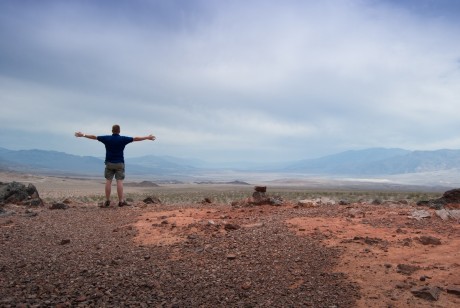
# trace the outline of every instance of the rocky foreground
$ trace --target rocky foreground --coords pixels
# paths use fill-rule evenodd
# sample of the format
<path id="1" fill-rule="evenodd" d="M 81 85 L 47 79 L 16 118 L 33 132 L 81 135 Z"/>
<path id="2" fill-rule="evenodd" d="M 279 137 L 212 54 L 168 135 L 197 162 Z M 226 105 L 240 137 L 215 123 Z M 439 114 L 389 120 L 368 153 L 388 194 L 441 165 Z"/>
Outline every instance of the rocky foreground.
<path id="1" fill-rule="evenodd" d="M 453 216 L 441 217 L 436 209 L 403 202 L 375 204 L 360 203 L 352 204 L 320 200 L 297 202 L 276 200 L 275 204 L 240 201 L 232 205 L 207 202 L 196 204 L 160 204 L 134 200 L 130 206 L 101 208 L 96 204 L 69 199 L 62 203 L 28 206 L 4 203 L 0 216 L 0 307 L 134 306 L 139 307 L 414 307 L 460 307 L 460 221 Z M 446 205 L 445 209 L 454 213 L 457 208 Z"/>

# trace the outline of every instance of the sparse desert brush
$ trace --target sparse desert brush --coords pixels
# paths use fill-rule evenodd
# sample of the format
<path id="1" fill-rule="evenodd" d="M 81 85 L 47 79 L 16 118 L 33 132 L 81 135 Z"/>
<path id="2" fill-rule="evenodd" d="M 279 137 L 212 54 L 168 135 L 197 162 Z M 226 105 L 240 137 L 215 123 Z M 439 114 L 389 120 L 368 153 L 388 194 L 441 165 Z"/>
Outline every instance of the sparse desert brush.
<path id="1" fill-rule="evenodd" d="M 136 191 L 125 190 L 125 198 L 135 201 L 141 201 L 150 196 L 154 196 L 160 199 L 163 204 L 192 204 L 199 203 L 207 197 L 214 203 L 225 204 L 230 204 L 234 201 L 241 200 L 252 196 L 253 190 L 253 186 L 233 186 L 211 185 L 207 186 L 203 185 L 195 185 L 193 186 L 178 186 L 156 187 L 152 189 Z M 389 191 L 367 191 L 331 189 L 320 189 L 296 187 L 269 187 L 266 193 L 271 196 L 278 196 L 287 201 L 292 201 L 296 202 L 300 200 L 326 198 L 334 200 L 338 202 L 342 200 L 352 203 L 359 202 L 367 202 L 371 203 L 374 200 L 398 202 L 404 200 L 413 203 L 423 200 L 435 199 L 441 196 L 441 193 L 427 192 Z M 69 192 L 45 196 L 43 199 L 46 203 L 61 201 L 68 198 L 84 203 L 96 203 L 105 201 L 105 197 L 102 188 L 100 193 L 82 194 L 82 192 Z M 116 193 L 112 192 L 112 198 L 116 198 Z"/>
<path id="2" fill-rule="evenodd" d="M 357 191 L 335 190 L 317 190 L 285 187 L 277 188 L 269 188 L 267 192 L 270 195 L 276 195 L 281 197 L 285 200 L 297 201 L 304 199 L 328 198 L 336 201 L 345 200 L 349 202 L 357 202 L 361 201 L 370 202 L 377 199 L 383 201 L 396 201 L 405 200 L 409 202 L 415 202 L 439 197 L 440 193 L 414 192 L 392 191 Z M 142 200 L 148 196 L 153 195 L 157 197 L 165 204 L 183 204 L 198 203 L 207 198 L 211 199 L 213 203 L 229 204 L 234 201 L 246 198 L 252 195 L 252 187 L 242 187 L 244 188 L 235 187 L 231 188 L 218 186 L 201 186 L 190 188 L 155 188 L 150 191 L 141 193 L 130 193 L 125 195 L 134 200 Z"/>

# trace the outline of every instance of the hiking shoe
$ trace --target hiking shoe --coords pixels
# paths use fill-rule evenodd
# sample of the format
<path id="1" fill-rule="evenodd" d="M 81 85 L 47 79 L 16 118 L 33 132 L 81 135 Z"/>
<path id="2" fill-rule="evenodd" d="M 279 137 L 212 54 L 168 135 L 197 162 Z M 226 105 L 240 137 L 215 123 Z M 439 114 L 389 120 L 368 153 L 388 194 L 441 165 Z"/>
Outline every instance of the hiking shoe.
<path id="1" fill-rule="evenodd" d="M 118 206 L 120 207 L 124 206 L 128 206 L 129 205 L 126 201 L 123 201 L 119 202 Z"/>
<path id="2" fill-rule="evenodd" d="M 108 200 L 106 201 L 105 202 L 103 206 L 104 207 L 109 207 L 110 205 L 110 201 Z"/>

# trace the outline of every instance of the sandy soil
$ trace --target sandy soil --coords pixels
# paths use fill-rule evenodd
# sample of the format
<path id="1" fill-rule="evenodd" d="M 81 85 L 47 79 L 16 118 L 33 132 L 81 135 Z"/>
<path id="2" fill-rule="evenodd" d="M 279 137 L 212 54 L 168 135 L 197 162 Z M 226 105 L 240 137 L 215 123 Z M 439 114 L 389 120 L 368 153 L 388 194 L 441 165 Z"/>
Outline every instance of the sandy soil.
<path id="1" fill-rule="evenodd" d="M 249 255 L 263 262 L 265 256 L 285 258 L 285 267 L 279 271 L 275 262 L 274 273 L 280 276 L 279 285 L 285 285 L 285 290 L 278 296 L 291 296 L 295 302 L 277 301 L 259 290 L 255 291 L 255 281 L 264 280 L 249 273 L 239 273 L 247 279 L 238 283 L 242 290 L 249 292 L 237 301 L 229 295 L 216 306 L 264 306 L 268 303 L 283 305 L 327 307 L 460 307 L 460 295 L 447 291 L 460 288 L 460 221 L 452 220 L 445 221 L 436 216 L 434 210 L 423 208 L 432 214 L 430 218 L 414 219 L 410 214 L 421 209 L 413 204 L 387 203 L 383 205 L 360 203 L 345 205 L 326 205 L 310 207 L 298 207 L 294 200 L 287 201 L 281 206 L 258 206 L 237 208 L 224 204 L 201 204 L 148 206 L 136 200 L 131 207 L 122 208 L 98 209 L 96 203 L 83 203 L 75 201 L 70 205 L 74 218 L 89 211 L 106 211 L 107 221 L 112 221 L 122 213 L 129 213 L 129 218 L 116 228 L 127 232 L 125 240 L 129 240 L 134 247 L 148 248 L 152 255 L 164 248 L 168 262 L 192 263 L 219 271 L 220 263 L 215 260 L 221 251 L 228 260 L 238 259 L 234 264 L 241 271 L 252 271 L 240 264 Z M 16 180 L 35 183 L 43 197 L 59 198 L 97 193 L 101 190 L 100 182 L 30 176 L 23 176 Z M 347 291 L 332 295 L 343 299 L 328 299 L 308 283 L 313 270 L 307 267 L 305 257 L 322 259 L 308 247 L 315 247 L 324 257 L 324 272 L 318 275 L 333 277 L 323 281 L 328 286 L 338 272 L 341 276 L 337 279 L 338 287 Z M 4 234 L 25 223 L 21 210 L 15 206 L 16 216 L 0 217 L 0 231 Z M 424 286 L 441 288 L 439 299 L 434 301 L 416 297 L 410 290 Z M 6 250 L 2 249 L 0 269 L 10 275 L 8 271 L 13 244 L 8 234 L 8 241 L 4 241 Z M 172 301 L 165 294 L 160 302 L 164 306 L 175 302 L 183 305 L 197 302 L 180 302 L 180 288 L 163 290 L 175 295 Z M 23 302 L 2 285 L 2 293 L 12 300 L 5 305 Z M 47 209 L 41 209 L 39 215 L 46 223 L 53 224 L 45 217 L 54 215 Z M 235 274 L 223 265 L 220 279 L 224 280 Z M 298 253 L 292 257 L 288 250 L 278 251 L 274 245 L 285 245 Z M 101 303 L 82 296 L 80 303 L 96 305 Z M 266 246 L 258 253 L 251 252 L 256 242 Z M 199 302 L 205 305 L 217 300 L 207 293 L 200 296 L 212 298 Z M 270 243 L 278 235 L 284 235 L 285 241 Z M 190 259 L 191 243 L 195 241 L 199 241 Z M 8 181 L 12 175 L 2 174 L 0 181 Z M 299 295 L 306 296 L 303 291 L 311 301 L 299 301 Z M 191 284 L 200 274 L 195 272 L 195 278 L 187 278 Z M 354 294 L 353 284 L 358 286 L 358 296 Z M 432 239 L 433 243 L 422 243 L 425 238 Z M 38 221 L 30 220 L 26 224 L 38 224 Z M 332 283 L 327 292 L 335 292 Z M 9 285 L 14 285 L 14 278 L 10 277 Z M 259 288 L 269 287 L 260 282 Z M 67 219 L 64 211 L 60 219 Z M 211 250 L 210 256 L 201 254 Z M 115 302 L 102 302 L 110 306 Z M 92 214 L 84 219 L 91 221 Z M 110 237 L 110 232 L 100 232 Z M 215 289 L 225 293 L 229 290 Z M 73 223 L 71 218 L 65 223 Z M 241 242 L 248 242 L 247 247 Z M 197 258 L 196 251 L 201 253 Z"/>

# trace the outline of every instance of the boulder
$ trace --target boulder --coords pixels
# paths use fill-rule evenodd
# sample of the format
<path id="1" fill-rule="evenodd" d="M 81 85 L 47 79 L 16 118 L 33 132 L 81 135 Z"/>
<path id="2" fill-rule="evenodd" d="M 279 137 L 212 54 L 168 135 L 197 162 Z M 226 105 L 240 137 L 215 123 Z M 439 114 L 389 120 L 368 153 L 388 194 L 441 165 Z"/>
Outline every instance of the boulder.
<path id="1" fill-rule="evenodd" d="M 436 215 L 442 219 L 443 220 L 448 220 L 450 216 L 448 211 L 445 209 L 440 209 L 442 210 L 437 210 L 435 211 Z"/>
<path id="2" fill-rule="evenodd" d="M 439 297 L 441 290 L 439 287 L 434 286 L 434 287 L 427 286 L 423 286 L 421 287 L 417 287 L 412 289 L 411 292 L 414 296 L 428 300 L 434 301 L 438 301 Z"/>
<path id="3" fill-rule="evenodd" d="M 446 204 L 446 202 L 444 199 L 440 198 L 437 199 L 423 200 L 416 202 L 417 206 L 423 206 L 428 207 L 433 209 L 438 210 L 442 209 Z"/>
<path id="4" fill-rule="evenodd" d="M 451 210 L 450 209 L 449 214 L 452 219 L 459 220 L 460 222 L 460 210 Z"/>
<path id="5" fill-rule="evenodd" d="M 410 217 L 409 215 L 408 217 L 413 219 L 420 220 L 424 218 L 430 218 L 431 216 L 431 215 L 428 211 L 422 210 L 415 210 L 411 213 Z"/>
<path id="6" fill-rule="evenodd" d="M 161 200 L 157 197 L 153 196 L 150 196 L 146 198 L 143 201 L 144 203 L 149 204 L 161 204 Z"/>
<path id="7" fill-rule="evenodd" d="M 279 206 L 283 205 L 283 200 L 280 196 L 276 196 L 274 197 L 270 197 L 269 200 L 269 204 L 275 206 Z"/>
<path id="8" fill-rule="evenodd" d="M 439 210 L 441 210 L 445 205 L 452 204 L 460 204 L 460 189 L 454 189 L 444 192 L 444 193 L 441 198 L 428 200 L 424 200 L 417 202 L 417 205 L 422 206 L 427 206 L 434 209 Z"/>
<path id="9" fill-rule="evenodd" d="M 259 192 L 255 191 L 252 196 L 252 199 L 253 200 L 249 201 L 249 205 L 264 205 L 281 206 L 283 203 L 283 199 L 279 196 L 269 196 L 267 195 L 263 192 Z"/>
<path id="10" fill-rule="evenodd" d="M 224 225 L 224 229 L 228 231 L 236 230 L 240 229 L 240 226 L 236 224 L 234 224 L 228 223 Z"/>
<path id="11" fill-rule="evenodd" d="M 309 199 L 305 199 L 303 200 L 299 200 L 297 204 L 298 207 L 307 208 L 313 207 L 317 207 L 320 205 L 314 200 Z"/>
<path id="12" fill-rule="evenodd" d="M 267 203 L 268 200 L 266 196 L 265 192 L 261 192 L 255 191 L 252 195 L 254 205 L 255 204 L 261 205 Z"/>
<path id="13" fill-rule="evenodd" d="M 447 293 L 454 294 L 460 297 L 460 286 L 456 286 L 452 285 L 453 286 L 448 286 L 446 289 Z"/>
<path id="14" fill-rule="evenodd" d="M 453 190 L 446 191 L 441 198 L 443 200 L 447 203 L 460 203 L 460 189 L 451 189 Z"/>
<path id="15" fill-rule="evenodd" d="M 50 207 L 51 210 L 63 210 L 68 209 L 69 206 L 67 204 L 63 203 L 53 203 Z"/>
<path id="16" fill-rule="evenodd" d="M 401 274 L 407 275 L 411 275 L 412 274 L 416 271 L 422 269 L 418 266 L 405 264 L 398 264 L 397 267 L 397 272 Z"/>
<path id="17" fill-rule="evenodd" d="M 265 205 L 278 206 L 282 206 L 284 203 L 283 199 L 279 196 L 271 196 L 273 197 L 266 196 L 262 197 L 258 196 L 254 197 L 255 196 L 247 198 L 240 200 L 234 201 L 230 204 L 234 207 L 243 207 L 260 206 Z"/>
<path id="18" fill-rule="evenodd" d="M 11 203 L 20 205 L 33 206 L 42 206 L 44 205 L 35 186 L 29 183 L 28 186 L 21 183 L 15 182 L 8 183 L 0 183 L 0 204 L 4 204 Z"/>
<path id="19" fill-rule="evenodd" d="M 265 186 L 255 186 L 254 189 L 257 193 L 258 192 L 265 193 L 267 191 L 267 187 Z"/>
<path id="20" fill-rule="evenodd" d="M 281 196 L 270 196 L 267 192 L 267 186 L 255 186 L 253 191 L 252 197 L 246 198 L 242 200 L 232 202 L 232 206 L 238 207 L 255 206 L 266 205 L 279 206 L 283 205 L 284 202 Z"/>
<path id="21" fill-rule="evenodd" d="M 441 245 L 441 240 L 435 237 L 431 236 L 420 236 L 418 239 L 419 242 L 424 245 Z"/>

